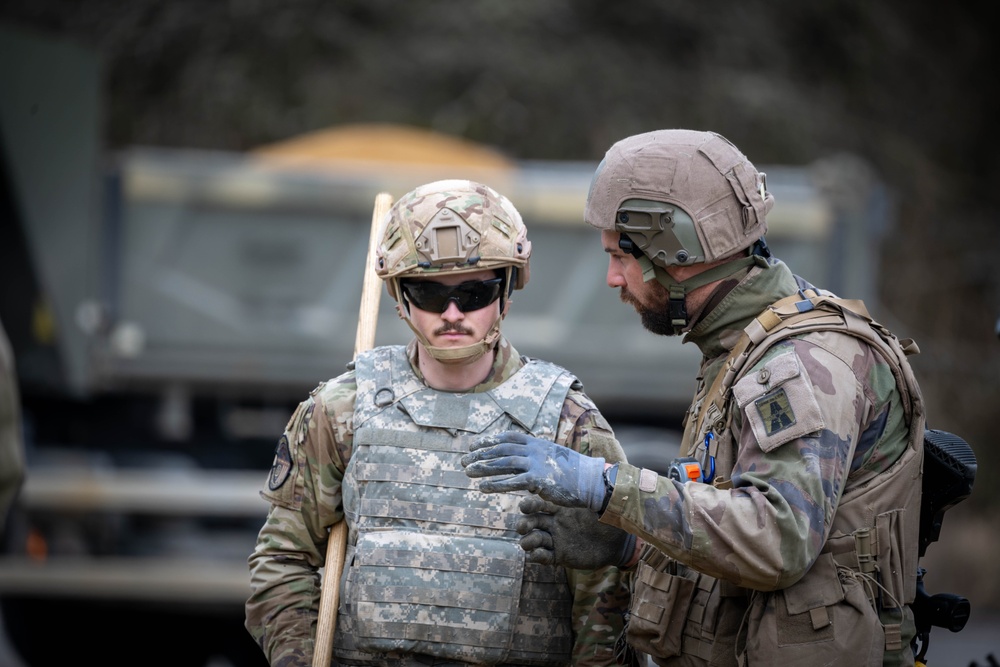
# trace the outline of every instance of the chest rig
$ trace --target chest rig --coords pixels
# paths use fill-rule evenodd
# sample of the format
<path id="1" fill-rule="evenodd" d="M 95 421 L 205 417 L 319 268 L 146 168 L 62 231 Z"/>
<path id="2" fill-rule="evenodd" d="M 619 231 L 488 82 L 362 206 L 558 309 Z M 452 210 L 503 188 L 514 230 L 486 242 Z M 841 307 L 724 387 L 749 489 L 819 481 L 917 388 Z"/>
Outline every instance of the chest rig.
<path id="1" fill-rule="evenodd" d="M 731 476 L 736 454 L 733 387 L 775 343 L 789 337 L 817 331 L 836 331 L 862 339 L 878 352 L 892 370 L 909 431 L 906 450 L 890 468 L 863 485 L 853 486 L 848 482 L 833 520 L 832 530 L 812 573 L 783 593 L 790 612 L 809 612 L 817 629 L 830 622 L 825 608 L 842 596 L 836 582 L 838 568 L 847 568 L 862 582 L 870 604 L 881 619 L 886 651 L 902 651 L 901 630 L 902 606 L 913 602 L 916 592 L 918 532 L 925 417 L 921 393 L 906 357 L 919 351 L 913 340 L 900 340 L 872 318 L 861 301 L 839 299 L 821 290 L 804 289 L 771 305 L 747 326 L 737 343 L 717 369 L 709 387 L 700 391 L 688 413 L 682 443 L 682 454 L 698 459 L 706 470 L 714 472 L 713 484 L 720 489 L 732 488 Z M 716 582 L 720 597 L 744 597 L 750 592 L 726 582 Z"/>
<path id="2" fill-rule="evenodd" d="M 394 664 L 393 659 L 408 655 L 476 664 L 545 665 L 568 664 L 572 645 L 570 593 L 563 568 L 527 563 L 514 526 L 520 514 L 517 505 L 525 493 L 482 494 L 464 472 L 459 461 L 475 438 L 513 429 L 555 440 L 564 400 L 575 378 L 558 366 L 532 359 L 504 384 L 484 392 L 454 393 L 431 390 L 413 373 L 403 346 L 382 347 L 359 355 L 356 362 L 357 392 L 354 416 L 354 451 L 343 480 L 344 507 L 350 530 L 334 654 L 342 664 Z"/>

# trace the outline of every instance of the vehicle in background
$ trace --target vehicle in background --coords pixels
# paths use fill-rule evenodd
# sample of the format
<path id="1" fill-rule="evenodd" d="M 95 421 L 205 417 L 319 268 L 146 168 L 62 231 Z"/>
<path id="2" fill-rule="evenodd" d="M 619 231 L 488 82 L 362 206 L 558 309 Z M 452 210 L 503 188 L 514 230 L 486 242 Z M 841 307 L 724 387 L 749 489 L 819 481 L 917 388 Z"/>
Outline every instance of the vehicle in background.
<path id="1" fill-rule="evenodd" d="M 397 197 L 421 183 L 452 176 L 482 180 L 511 198 L 526 220 L 532 245 L 530 288 L 517 294 L 503 329 L 522 352 L 572 368 L 615 426 L 632 462 L 663 471 L 676 452 L 680 421 L 694 388 L 699 350 L 649 334 L 606 283 L 598 234 L 582 223 L 583 204 L 596 163 L 518 161 L 452 137 L 392 126 L 343 127 L 244 153 L 137 147 L 113 153 L 101 146 L 100 58 L 78 47 L 0 26 L 0 211 L 0 318 L 11 340 L 19 376 L 29 469 L 0 557 L 0 604 L 11 641 L 30 665 L 57 664 L 91 651 L 149 664 L 203 665 L 218 657 L 238 666 L 264 663 L 241 623 L 249 582 L 246 561 L 267 508 L 258 495 L 272 459 L 273 448 L 293 408 L 318 382 L 341 373 L 352 356 L 374 197 L 383 190 Z M 878 238 L 892 221 L 887 193 L 859 162 L 840 157 L 808 166 L 760 166 L 776 199 L 766 239 L 774 252 L 820 286 L 873 302 Z M 381 300 L 376 345 L 405 341 L 411 336 L 387 298 Z"/>

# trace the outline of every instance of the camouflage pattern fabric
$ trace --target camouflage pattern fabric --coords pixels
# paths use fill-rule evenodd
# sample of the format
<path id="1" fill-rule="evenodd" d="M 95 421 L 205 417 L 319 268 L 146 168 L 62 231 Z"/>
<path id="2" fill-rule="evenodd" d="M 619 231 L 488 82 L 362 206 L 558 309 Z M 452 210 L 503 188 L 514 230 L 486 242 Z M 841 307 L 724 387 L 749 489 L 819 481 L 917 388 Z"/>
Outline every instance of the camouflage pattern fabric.
<path id="1" fill-rule="evenodd" d="M 837 569 L 828 554 L 821 559 L 843 495 L 864 487 L 888 472 L 909 447 L 909 432 L 892 368 L 869 344 L 839 332 L 824 331 L 797 335 L 774 344 L 737 382 L 730 407 L 729 446 L 735 450 L 730 482 L 720 485 L 676 482 L 623 463 L 620 467 L 613 496 L 601 520 L 634 533 L 653 547 L 644 553 L 643 561 L 662 555 L 676 562 L 673 570 L 693 582 L 692 600 L 705 604 L 697 595 L 718 589 L 718 607 L 710 603 L 697 633 L 678 632 L 676 651 L 685 653 L 683 658 L 655 659 L 661 665 L 737 665 L 740 640 L 753 641 L 743 624 L 749 599 L 761 600 L 800 581 L 822 562 L 836 581 Z M 688 414 L 695 413 L 744 327 L 770 304 L 797 291 L 797 281 L 784 264 L 774 259 L 767 267 L 753 267 L 745 278 L 685 336 L 685 342 L 694 342 L 704 354 L 696 395 Z M 908 646 L 914 630 L 911 621 L 903 623 L 900 650 L 885 653 L 884 664 L 914 664 Z M 795 642 L 801 637 L 783 636 L 779 619 L 779 642 Z M 701 443 L 685 441 L 682 447 L 691 452 Z M 818 660 L 822 643 L 809 647 Z M 899 508 L 918 514 L 918 506 Z M 708 630 L 715 625 L 714 639 Z"/>
<path id="2" fill-rule="evenodd" d="M 354 450 L 343 481 L 344 512 L 352 526 L 341 593 L 334 656 L 344 664 L 372 664 L 372 654 L 421 654 L 463 663 L 554 665 L 568 663 L 572 644 L 569 589 L 564 569 L 526 563 L 513 526 L 519 516 L 514 494 L 493 495 L 481 493 L 459 467 L 455 456 L 464 454 L 479 434 L 515 428 L 554 437 L 573 376 L 559 366 L 531 359 L 505 383 L 483 392 L 443 392 L 426 387 L 412 370 L 404 347 L 388 346 L 357 355 L 355 369 L 358 384 L 354 416 Z"/>
<path id="3" fill-rule="evenodd" d="M 246 626 L 273 666 L 310 666 L 320 594 L 319 569 L 323 564 L 329 527 L 343 519 L 343 479 L 354 452 L 354 407 L 358 381 L 353 369 L 318 386 L 295 410 L 276 448 L 275 461 L 261 495 L 272 504 L 255 549 L 249 560 L 252 592 L 246 606 Z M 572 599 L 571 618 L 573 644 L 571 661 L 575 665 L 613 665 L 613 645 L 622 628 L 622 615 L 627 605 L 627 589 L 617 568 L 596 571 L 566 571 Z M 554 441 L 589 455 L 605 457 L 609 461 L 624 461 L 624 456 L 607 421 L 577 383 L 569 390 L 559 419 Z M 492 390 L 510 381 L 525 362 L 507 340 L 501 337 L 491 374 L 473 392 Z M 413 664 L 408 656 L 387 656 L 380 664 Z M 415 343 L 411 342 L 407 350 L 414 373 L 418 373 L 415 361 Z M 356 539 L 357 527 L 348 516 L 350 541 Z M 454 452 L 455 466 L 462 454 Z"/>
<path id="4" fill-rule="evenodd" d="M 531 247 L 522 218 L 509 200 L 485 185 L 463 180 L 446 180 L 423 185 L 405 195 L 393 206 L 377 251 L 376 272 L 385 280 L 390 296 L 399 301 L 398 284 L 390 278 L 439 273 L 466 273 L 490 269 L 504 269 L 514 266 L 522 268 L 514 282 L 515 289 L 522 289 L 528 279 L 527 270 Z"/>

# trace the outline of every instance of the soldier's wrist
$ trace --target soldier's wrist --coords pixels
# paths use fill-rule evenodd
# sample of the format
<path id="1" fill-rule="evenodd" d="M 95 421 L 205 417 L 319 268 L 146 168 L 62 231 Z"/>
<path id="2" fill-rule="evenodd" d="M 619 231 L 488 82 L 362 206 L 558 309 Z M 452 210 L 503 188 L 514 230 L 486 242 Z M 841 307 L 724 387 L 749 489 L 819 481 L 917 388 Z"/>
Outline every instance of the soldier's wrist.
<path id="1" fill-rule="evenodd" d="M 620 569 L 627 569 L 630 562 L 634 559 L 636 549 L 635 549 L 638 538 L 633 534 L 627 533 L 626 538 L 623 543 L 619 556 L 615 565 Z"/>
<path id="2" fill-rule="evenodd" d="M 619 569 L 627 570 L 633 568 L 639 562 L 644 544 L 644 541 L 636 536 L 630 534 L 630 536 L 634 538 L 631 542 L 632 550 L 628 557 L 619 565 Z"/>

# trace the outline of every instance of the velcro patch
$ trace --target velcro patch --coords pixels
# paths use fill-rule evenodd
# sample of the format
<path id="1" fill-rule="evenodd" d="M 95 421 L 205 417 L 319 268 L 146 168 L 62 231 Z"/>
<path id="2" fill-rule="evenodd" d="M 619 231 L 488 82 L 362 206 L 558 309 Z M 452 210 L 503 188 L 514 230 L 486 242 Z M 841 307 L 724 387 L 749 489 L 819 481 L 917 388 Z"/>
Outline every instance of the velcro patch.
<path id="1" fill-rule="evenodd" d="M 654 492 L 656 488 L 658 476 L 656 472 L 648 469 L 644 468 L 640 470 L 639 481 L 639 490 L 647 493 Z"/>
<path id="2" fill-rule="evenodd" d="M 274 491 L 281 487 L 288 478 L 292 465 L 288 437 L 283 434 L 279 440 L 275 452 L 275 456 L 268 479 L 268 486 L 271 491 Z"/>
<path id="3" fill-rule="evenodd" d="M 825 424 L 810 378 L 803 371 L 795 352 L 790 350 L 777 355 L 762 366 L 753 369 L 733 385 L 733 395 L 745 416 L 761 449 L 766 453 L 788 442 L 823 429 Z"/>
<path id="4" fill-rule="evenodd" d="M 796 417 L 784 389 L 780 388 L 757 399 L 754 403 L 762 419 L 763 425 L 767 436 L 771 436 L 794 425 L 796 421 Z"/>

